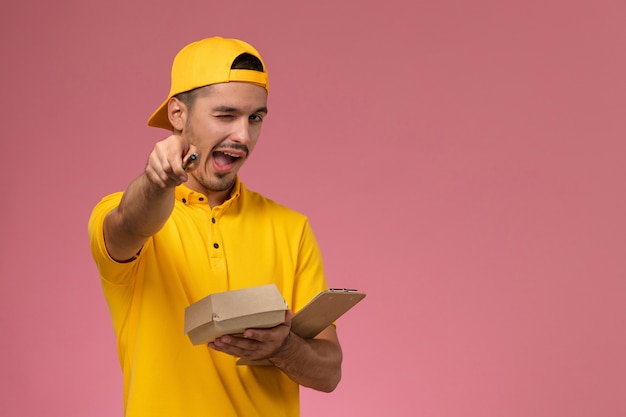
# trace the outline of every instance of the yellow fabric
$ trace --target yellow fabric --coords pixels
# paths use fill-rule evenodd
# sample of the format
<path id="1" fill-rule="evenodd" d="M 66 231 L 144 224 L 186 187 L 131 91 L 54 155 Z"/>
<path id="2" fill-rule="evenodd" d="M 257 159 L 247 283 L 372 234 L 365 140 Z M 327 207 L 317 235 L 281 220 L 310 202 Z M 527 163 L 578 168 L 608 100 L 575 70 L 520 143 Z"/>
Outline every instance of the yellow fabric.
<path id="1" fill-rule="evenodd" d="M 92 253 L 100 273 L 104 294 L 109 306 L 118 344 L 118 353 L 124 376 L 125 417 L 215 416 L 224 417 L 247 416 L 299 416 L 299 387 L 277 368 L 238 366 L 235 358 L 204 346 L 193 346 L 183 331 L 185 307 L 211 293 L 273 283 L 277 285 L 291 309 L 296 312 L 320 291 L 327 288 L 319 248 L 306 217 L 248 190 L 238 181 L 230 199 L 222 205 L 212 209 L 208 206 L 206 197 L 182 185 L 177 188 L 173 213 L 162 229 L 145 244 L 136 260 L 128 263 L 117 263 L 108 256 L 104 243 L 102 228 L 104 217 L 119 203 L 122 193 L 116 193 L 104 198 L 93 210 L 89 223 L 89 229 Z"/>

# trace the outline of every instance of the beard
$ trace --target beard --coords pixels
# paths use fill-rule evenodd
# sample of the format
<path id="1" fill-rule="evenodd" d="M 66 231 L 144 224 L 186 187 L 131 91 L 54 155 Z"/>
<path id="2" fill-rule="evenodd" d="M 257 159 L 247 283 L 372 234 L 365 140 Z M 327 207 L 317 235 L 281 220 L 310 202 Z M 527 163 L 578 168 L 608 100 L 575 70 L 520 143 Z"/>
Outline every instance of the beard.
<path id="1" fill-rule="evenodd" d="M 229 191 L 234 185 L 236 181 L 236 175 L 230 173 L 225 174 L 215 174 L 215 178 L 197 178 L 198 181 L 202 187 L 210 192 L 220 192 Z"/>

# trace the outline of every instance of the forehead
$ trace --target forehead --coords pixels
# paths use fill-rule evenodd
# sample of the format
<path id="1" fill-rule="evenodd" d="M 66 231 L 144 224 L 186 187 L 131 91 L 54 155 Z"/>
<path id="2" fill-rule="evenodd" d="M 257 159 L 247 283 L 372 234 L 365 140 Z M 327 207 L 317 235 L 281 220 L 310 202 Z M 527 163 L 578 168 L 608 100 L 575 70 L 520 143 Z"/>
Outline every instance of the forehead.
<path id="1" fill-rule="evenodd" d="M 267 106 L 267 91 L 262 87 L 255 84 L 243 82 L 229 82 L 210 85 L 203 88 L 204 92 L 199 98 L 204 104 L 212 107 L 219 106 L 229 107 L 240 110 L 257 111 Z"/>

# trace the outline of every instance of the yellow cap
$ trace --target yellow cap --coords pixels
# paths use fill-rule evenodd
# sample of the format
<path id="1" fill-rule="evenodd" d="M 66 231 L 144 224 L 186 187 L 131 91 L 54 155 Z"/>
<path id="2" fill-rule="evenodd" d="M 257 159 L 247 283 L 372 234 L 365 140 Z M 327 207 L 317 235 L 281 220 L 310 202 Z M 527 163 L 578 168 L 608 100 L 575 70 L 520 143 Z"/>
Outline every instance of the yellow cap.
<path id="1" fill-rule="evenodd" d="M 171 88 L 168 97 L 163 103 L 152 115 L 147 122 L 149 126 L 173 130 L 167 115 L 167 105 L 170 99 L 175 95 L 208 85 L 235 81 L 252 83 L 261 86 L 269 92 L 268 76 L 266 67 L 256 49 L 246 42 L 235 39 L 227 39 L 220 37 L 212 37 L 191 43 L 183 48 L 176 56 L 172 65 L 171 78 Z M 245 53 L 253 55 L 259 59 L 263 65 L 263 72 L 243 69 L 231 69 L 234 60 L 239 56 Z"/>

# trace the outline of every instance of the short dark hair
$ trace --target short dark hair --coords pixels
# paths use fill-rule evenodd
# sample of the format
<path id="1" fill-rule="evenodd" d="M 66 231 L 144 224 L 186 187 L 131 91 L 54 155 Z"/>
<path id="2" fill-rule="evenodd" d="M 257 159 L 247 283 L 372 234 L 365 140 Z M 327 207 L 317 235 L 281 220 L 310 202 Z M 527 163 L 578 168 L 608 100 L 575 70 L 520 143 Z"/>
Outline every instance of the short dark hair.
<path id="1" fill-rule="evenodd" d="M 263 64 L 259 58 L 249 53 L 243 53 L 236 57 L 231 66 L 231 69 L 243 69 L 264 72 L 264 68 Z M 191 109 L 200 92 L 205 88 L 203 87 L 199 87 L 192 90 L 180 93 L 174 96 L 186 105 L 187 109 Z"/>

